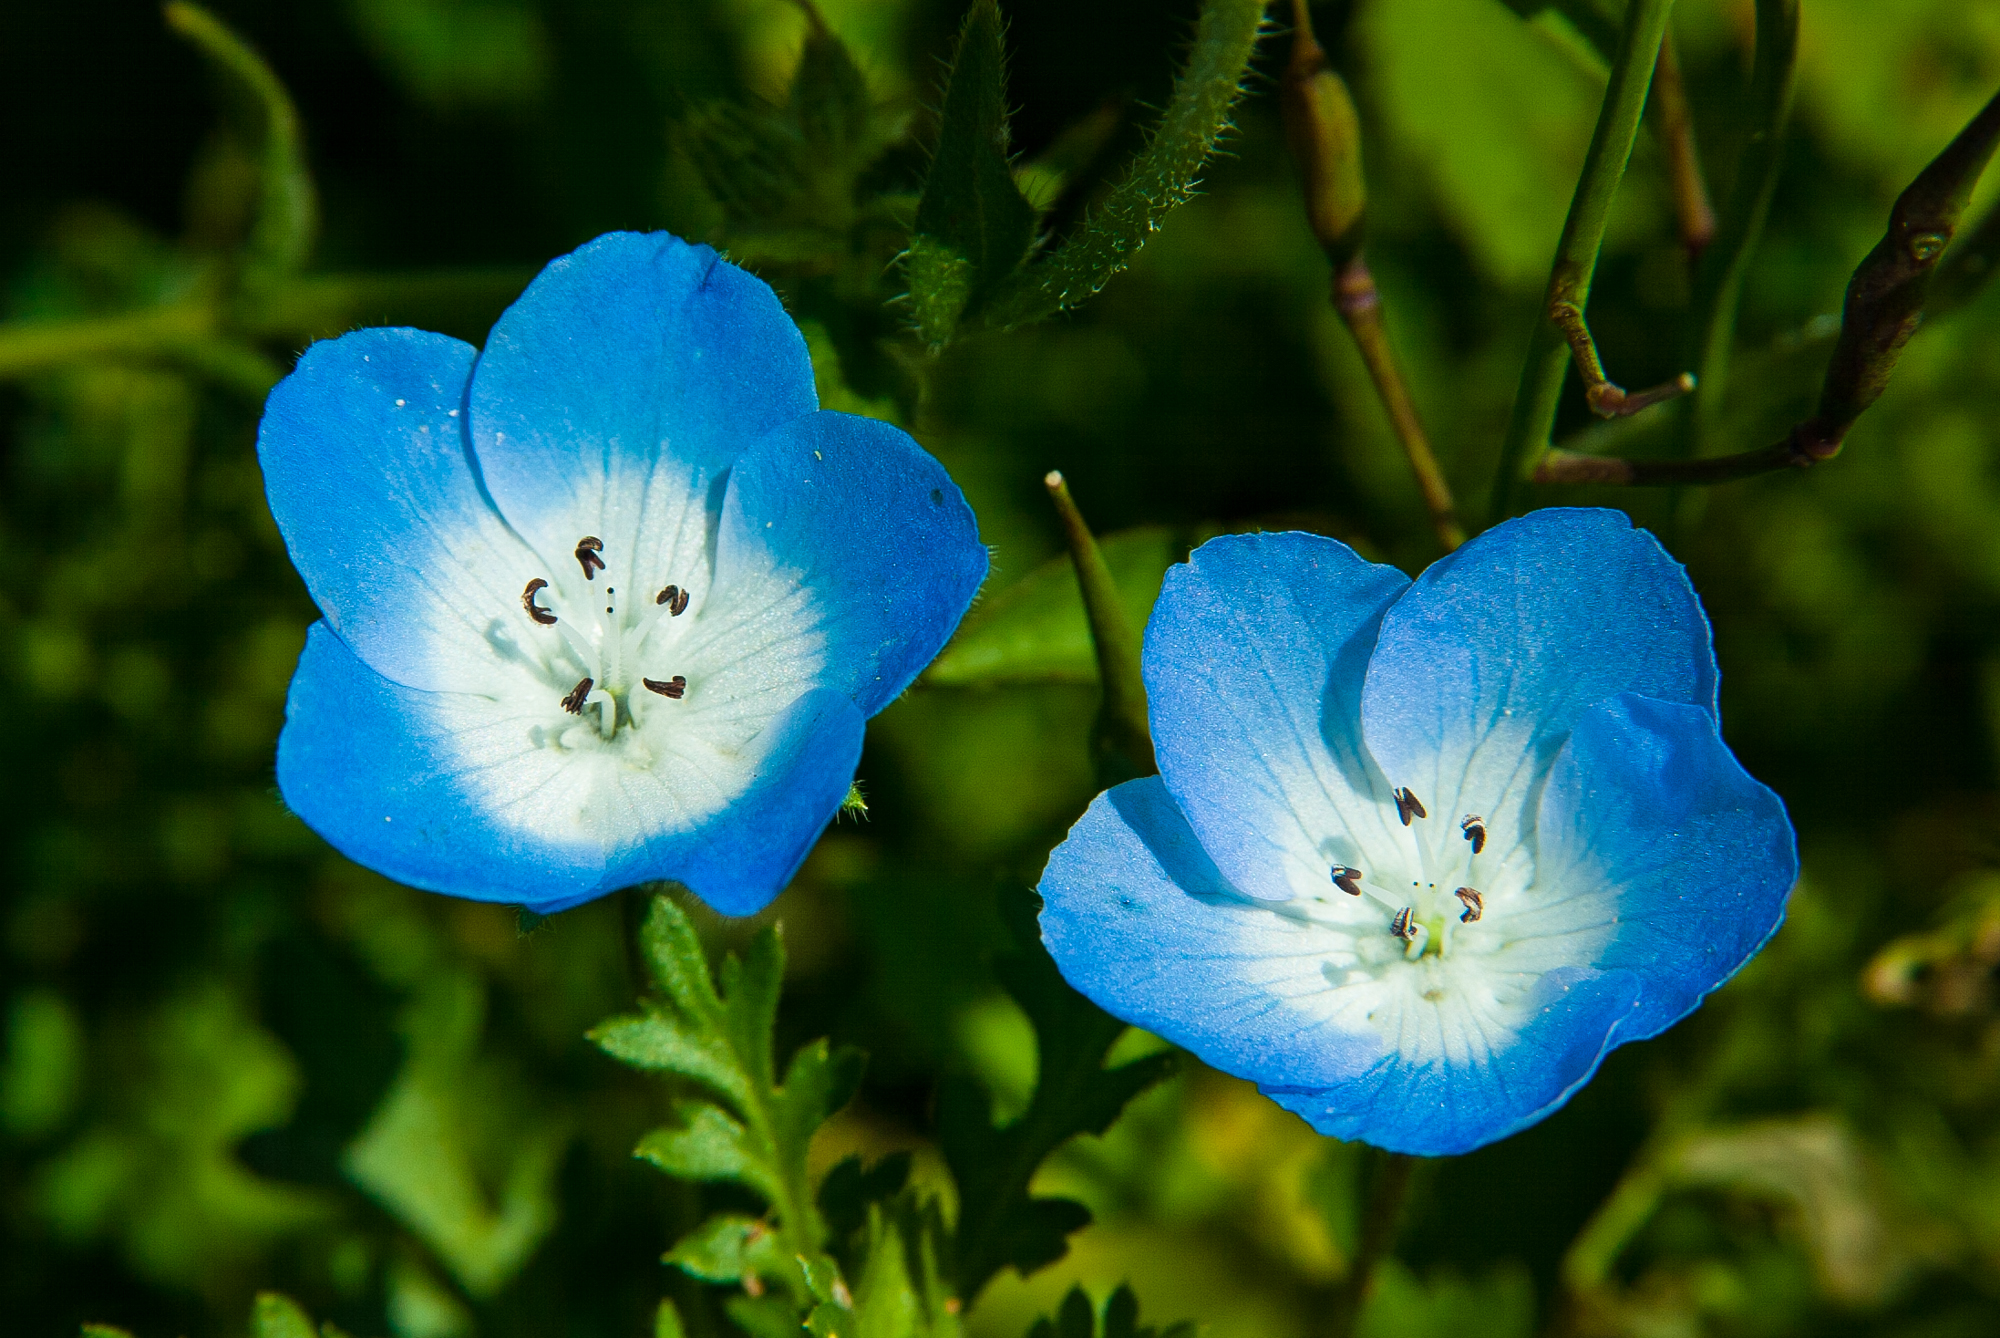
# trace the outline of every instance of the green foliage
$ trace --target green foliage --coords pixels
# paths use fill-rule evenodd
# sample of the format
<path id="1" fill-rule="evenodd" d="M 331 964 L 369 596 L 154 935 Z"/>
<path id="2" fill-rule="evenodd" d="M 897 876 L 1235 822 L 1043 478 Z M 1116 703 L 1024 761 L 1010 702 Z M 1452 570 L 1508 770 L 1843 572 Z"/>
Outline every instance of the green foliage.
<path id="1" fill-rule="evenodd" d="M 1071 559 L 1066 554 L 1041 565 L 974 609 L 943 654 L 926 671 L 925 682 L 940 687 L 989 687 L 1010 684 L 1097 682 L 1097 661 Z M 1104 536 L 1099 544 L 1131 627 L 1144 628 L 1167 568 L 1190 551 L 1192 535 L 1168 527 L 1152 526 Z"/>
<path id="2" fill-rule="evenodd" d="M 946 1082 L 939 1099 L 939 1138 L 959 1188 L 955 1280 L 961 1295 L 973 1299 L 995 1274 L 1010 1266 L 1025 1275 L 1056 1261 L 1067 1251 L 1067 1236 L 1090 1222 L 1089 1210 L 1071 1200 L 1031 1195 L 1030 1180 L 1047 1156 L 1076 1135 L 1104 1133 L 1131 1099 L 1172 1072 L 1177 1057 L 1160 1053 L 1107 1069 L 1106 1056 L 1125 1029 L 1065 983 L 1038 939 L 1036 899 L 1022 893 L 1003 896 L 1002 910 L 1019 947 L 995 962 L 996 973 L 1033 1022 L 1039 1052 L 1038 1081 L 1026 1112 L 1007 1126 L 995 1129 L 986 1097 L 965 1080 Z"/>
<path id="3" fill-rule="evenodd" d="M 1029 1331 L 1028 1338 L 1194 1338 L 1195 1325 L 1184 1322 L 1172 1324 L 1164 1329 L 1138 1325 L 1139 1304 L 1136 1296 L 1128 1286 L 1121 1286 L 1107 1298 L 1101 1313 L 1094 1309 L 1087 1294 L 1080 1287 L 1072 1288 L 1064 1298 L 1055 1318 L 1040 1317 Z"/>
<path id="4" fill-rule="evenodd" d="M 717 986 L 690 920 L 670 899 L 655 897 L 645 923 L 643 949 L 653 982 L 661 993 L 639 1014 L 612 1019 L 593 1030 L 590 1037 L 608 1054 L 635 1067 L 680 1077 L 706 1090 L 706 1096 L 675 1099 L 673 1122 L 648 1133 L 635 1154 L 679 1179 L 730 1182 L 756 1192 L 771 1206 L 772 1226 L 740 1218 L 717 1218 L 682 1240 L 667 1257 L 694 1276 L 725 1282 L 768 1270 L 793 1286 L 811 1286 L 795 1269 L 821 1259 L 829 1236 L 808 1179 L 806 1161 L 811 1137 L 825 1120 L 849 1102 L 862 1073 L 860 1052 L 814 1040 L 794 1053 L 779 1083 L 771 1051 L 785 953 L 775 924 L 757 934 L 745 957 L 726 956 Z"/>
<path id="5" fill-rule="evenodd" d="M 1009 157 L 1003 25 L 997 0 L 974 0 L 964 19 L 943 92 L 936 148 L 916 213 L 907 262 L 911 311 L 919 333 L 934 347 L 945 343 L 959 324 L 1020 265 L 1032 241 L 1038 215 L 1015 184 Z"/>
<path id="6" fill-rule="evenodd" d="M 0 677 L 12 751 L 0 779 L 0 1165 L 6 1330 L 234 1338 L 271 1286 L 289 1338 L 610 1338 L 849 1333 L 1112 1334 L 1111 1287 L 1222 1338 L 1320 1333 L 1360 1237 L 1362 1149 L 1328 1145 L 1249 1087 L 1192 1065 L 1107 1118 L 1148 1041 L 1029 979 L 988 889 L 1027 886 L 1097 786 L 1089 747 L 1097 670 L 1041 475 L 1059 463 L 1085 496 L 1133 627 L 1185 546 L 1216 530 L 1311 528 L 1413 570 L 1433 554 L 1402 463 L 1336 317 L 1262 82 L 1228 114 L 1237 132 L 1167 228 L 1130 183 L 1213 111 L 1176 65 L 1225 98 L 1242 72 L 1187 26 L 1198 7 L 1005 0 L 1009 118 L 996 152 L 1047 231 L 934 356 L 898 302 L 932 142 L 922 110 L 965 22 L 965 0 L 553 5 L 537 0 L 362 0 L 311 9 L 236 0 L 227 20 L 127 6 L 0 5 L 10 192 L 0 239 Z M 310 608 L 263 509 L 253 441 L 260 397 L 309 339 L 372 323 L 436 327 L 476 342 L 541 262 L 607 227 L 662 227 L 714 241 L 773 282 L 805 331 L 825 406 L 899 420 L 949 465 L 995 551 L 992 587 L 926 682 L 872 721 L 861 779 L 870 817 L 833 826 L 785 899 L 784 1008 L 762 1008 L 763 1094 L 792 1093 L 773 1042 L 829 1034 L 873 1056 L 856 1099 L 773 1160 L 725 1086 L 750 1082 L 735 1031 L 632 1028 L 654 1074 L 607 1062 L 578 1037 L 643 989 L 616 901 L 538 919 L 395 887 L 351 867 L 282 809 L 271 790 L 270 753 Z M 1539 1322 L 1602 1335 L 1982 1334 L 1999 1327 L 1989 1279 L 2000 1255 L 1994 802 L 2000 740 L 2000 440 L 1988 181 L 1891 383 L 1836 466 L 1675 498 L 1564 489 L 1537 500 L 1623 505 L 1687 563 L 1715 624 L 1731 744 L 1795 815 L 1808 875 L 1772 948 L 1681 1027 L 1616 1055 L 1547 1125 L 1424 1173 L 1360 1333 L 1521 1338 Z M 1441 461 L 1469 501 L 1485 479 L 1612 44 L 1597 0 L 1401 0 L 1360 6 L 1337 55 L 1361 106 L 1370 202 L 1370 266 Z M 1768 443 L 1813 409 L 1845 284 L 1901 191 L 1991 95 L 2000 37 L 1986 0 L 1812 0 L 1789 139 L 1765 133 L 1783 91 L 1748 48 L 1745 4 L 1680 0 L 1673 15 L 1715 200 L 1769 193 L 1768 224 L 1744 263 L 1719 239 L 1703 265 L 1742 279 L 1701 450 Z M 1612 213 L 1589 314 L 1610 365 L 1634 386 L 1692 367 L 1715 289 L 1679 248 L 1653 139 L 1644 132 Z M 1153 239 L 1097 301 L 996 338 L 1001 298 L 1030 292 L 1117 232 Z M 803 1269 L 759 1184 L 782 1184 L 819 1219 L 819 1248 Z M 1673 411 L 1589 439 L 1640 453 L 1673 449 Z M 665 1160 L 731 1179 L 674 1181 L 629 1154 L 655 1125 Z M 693 915 L 709 951 L 747 953 L 754 929 Z"/>

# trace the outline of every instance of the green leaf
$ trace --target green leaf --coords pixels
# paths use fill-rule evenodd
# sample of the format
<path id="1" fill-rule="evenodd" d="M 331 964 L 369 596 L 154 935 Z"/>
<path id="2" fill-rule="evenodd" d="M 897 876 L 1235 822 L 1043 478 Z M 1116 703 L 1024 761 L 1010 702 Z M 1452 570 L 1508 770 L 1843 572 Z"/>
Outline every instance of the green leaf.
<path id="1" fill-rule="evenodd" d="M 1003 893 L 1001 908 L 1020 950 L 994 961 L 995 972 L 1033 1022 L 1039 1046 L 1039 1071 L 1035 1094 L 1021 1119 L 1001 1130 L 993 1127 L 986 1098 L 962 1080 L 945 1085 L 940 1100 L 940 1141 L 960 1191 L 956 1275 L 959 1293 L 970 1302 L 999 1270 L 1011 1265 L 1024 1275 L 1061 1258 L 1067 1249 L 1066 1236 L 1089 1222 L 1088 1210 L 1068 1200 L 1030 1198 L 1028 1188 L 1035 1171 L 1050 1152 L 1076 1135 L 1104 1133 L 1134 1095 L 1164 1078 L 1179 1063 L 1176 1053 L 1156 1054 L 1111 1070 L 1104 1067 L 1105 1057 L 1126 1027 L 1069 987 L 1040 943 L 1036 922 L 1038 903 L 1031 893 Z"/>
<path id="2" fill-rule="evenodd" d="M 751 1189 L 770 1202 L 773 1233 L 780 1239 L 784 1258 L 821 1260 L 827 1235 L 811 1186 L 806 1155 L 815 1131 L 852 1096 L 861 1075 L 861 1052 L 814 1040 L 794 1053 L 780 1086 L 774 1075 L 772 1037 L 786 962 L 777 925 L 767 925 L 753 938 L 744 957 L 726 956 L 721 964 L 719 990 L 691 921 L 670 899 L 654 897 L 640 941 L 649 971 L 667 998 L 647 1004 L 643 1013 L 612 1019 L 591 1032 L 597 1044 L 616 1059 L 697 1081 L 718 1099 L 676 1101 L 676 1123 L 647 1133 L 635 1153 L 672 1176 L 697 1181 L 727 1181 Z M 787 1269 L 787 1286 L 799 1282 Z"/>
<path id="3" fill-rule="evenodd" d="M 982 604 L 924 676 L 932 686 L 979 687 L 1033 683 L 1096 683 L 1098 676 L 1097 660 L 1072 560 L 1066 554 L 1041 565 Z M 1185 558 L 1195 535 L 1168 527 L 1148 526 L 1105 536 L 1099 544 L 1131 627 L 1144 628 L 1168 567 Z"/>
<path id="4" fill-rule="evenodd" d="M 279 1293 L 265 1292 L 257 1295 L 254 1304 L 252 1326 L 253 1338 L 319 1338 L 310 1319 L 296 1303 Z"/>
<path id="5" fill-rule="evenodd" d="M 410 1056 L 360 1135 L 343 1151 L 342 1168 L 348 1177 L 427 1245 L 467 1291 L 478 1298 L 491 1295 L 511 1279 L 557 1223 L 556 1180 L 570 1137 L 570 1124 L 542 1108 L 508 1065 L 480 1053 L 486 998 L 478 977 L 447 971 L 432 978 L 413 1001 L 402 1024 Z"/>
<path id="6" fill-rule="evenodd" d="M 1230 117 L 1250 65 L 1263 16 L 1264 0 L 1204 0 L 1193 46 L 1167 108 L 1125 176 L 1087 212 L 1077 229 L 1054 253 L 1016 273 L 992 298 L 984 317 L 986 324 L 1005 329 L 1039 320 L 1086 301 L 1131 261 L 1168 213 L 1195 195 L 1202 168 L 1231 124 Z"/>
<path id="7" fill-rule="evenodd" d="M 86 1322 L 80 1326 L 80 1338 L 134 1338 L 130 1331 L 116 1326 Z"/>
<path id="8" fill-rule="evenodd" d="M 587 1037 L 612 1057 L 634 1068 L 670 1073 L 702 1084 L 737 1103 L 748 1098 L 748 1091 L 732 1050 L 719 1038 L 704 1035 L 656 1008 L 642 1013 L 612 1019 L 591 1030 Z"/>
<path id="9" fill-rule="evenodd" d="M 711 1102 L 681 1101 L 674 1103 L 679 1125 L 656 1128 L 642 1138 L 634 1154 L 679 1179 L 734 1182 L 772 1197 L 780 1190 L 764 1149 L 754 1146 L 752 1135 L 745 1125 Z"/>
<path id="10" fill-rule="evenodd" d="M 1058 1310 L 1055 1327 L 1058 1338 L 1096 1338 L 1096 1318 L 1088 1296 L 1080 1286 L 1074 1286 L 1066 1295 Z"/>
<path id="11" fill-rule="evenodd" d="M 194 44 L 224 78 L 258 110 L 260 142 L 259 198 L 251 234 L 243 253 L 244 280 L 248 285 L 265 284 L 290 276 L 302 268 L 312 249 L 318 226 L 317 192 L 305 164 L 299 120 L 295 106 L 280 80 L 258 53 L 209 11 L 184 0 L 175 0 L 164 8 L 167 25 Z"/>
<path id="12" fill-rule="evenodd" d="M 823 1037 L 802 1047 L 793 1055 L 775 1103 L 781 1142 L 803 1148 L 820 1125 L 852 1099 L 859 1086 L 865 1066 L 865 1055 L 852 1047 L 831 1048 Z"/>
<path id="13" fill-rule="evenodd" d="M 1037 214 L 1016 185 L 1009 161 L 1003 28 L 997 0 L 975 0 L 964 19 L 943 95 L 937 147 L 919 202 L 907 262 L 911 305 L 918 331 L 933 345 L 942 345 L 985 295 L 1017 269 L 1032 243 Z"/>
<path id="14" fill-rule="evenodd" d="M 1163 1331 L 1138 1325 L 1139 1307 L 1137 1299 L 1129 1284 L 1121 1284 L 1107 1300 L 1100 1316 L 1093 1308 L 1086 1291 L 1075 1285 L 1065 1296 L 1054 1319 L 1043 1316 L 1029 1329 L 1029 1338 L 1193 1338 L 1195 1327 L 1189 1322 L 1176 1323 Z M 1413 1329 L 1409 1332 L 1447 1332 L 1443 1329 Z"/>
<path id="15" fill-rule="evenodd" d="M 776 1234 L 766 1222 L 740 1215 L 718 1214 L 677 1242 L 664 1261 L 705 1282 L 736 1283 L 747 1275 L 774 1277 L 785 1273 L 792 1262 L 784 1253 Z"/>
<path id="16" fill-rule="evenodd" d="M 685 1329 L 677 1309 L 671 1300 L 662 1299 L 655 1313 L 653 1338 L 685 1338 Z"/>

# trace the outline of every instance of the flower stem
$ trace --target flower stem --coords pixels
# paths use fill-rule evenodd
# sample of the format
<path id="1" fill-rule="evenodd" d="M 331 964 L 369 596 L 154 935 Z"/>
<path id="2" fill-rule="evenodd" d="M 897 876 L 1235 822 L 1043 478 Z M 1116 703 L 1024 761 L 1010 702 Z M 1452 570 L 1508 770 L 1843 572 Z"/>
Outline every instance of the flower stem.
<path id="1" fill-rule="evenodd" d="M 1580 311 L 1586 304 L 1612 201 L 1627 166 L 1673 0 L 1630 0 L 1600 114 L 1558 246 L 1547 296 L 1536 318 L 1489 505 L 1494 519 L 1510 513 L 1520 482 L 1530 476 L 1549 443 L 1569 358 L 1569 344 L 1551 314 L 1558 300 L 1573 300 Z"/>
<path id="2" fill-rule="evenodd" d="M 1698 258 L 1717 237 L 1718 219 L 1708 191 L 1694 135 L 1693 121 L 1675 41 L 1669 30 L 1659 50 L 1653 88 L 1656 129 L 1662 142 L 1681 243 L 1691 259 Z"/>
<path id="3" fill-rule="evenodd" d="M 1699 456 L 1718 423 L 1726 394 L 1740 294 L 1750 258 L 1763 229 L 1779 173 L 1792 102 L 1799 24 L 1799 0 L 1757 0 L 1754 61 L 1748 95 L 1749 131 L 1713 250 L 1704 256 L 1696 272 L 1693 331 L 1697 344 L 1689 353 L 1689 365 L 1696 369 L 1700 388 L 1681 419 L 1680 455 Z"/>
<path id="4" fill-rule="evenodd" d="M 1044 479 L 1065 532 L 1095 646 L 1103 692 L 1101 725 L 1106 741 L 1129 762 L 1133 776 L 1151 775 L 1157 771 L 1148 718 L 1147 698 L 1141 673 L 1140 644 L 1126 617 L 1111 572 L 1060 471 L 1050 471 Z"/>
<path id="5" fill-rule="evenodd" d="M 1406 1154 L 1384 1153 L 1380 1157 L 1361 1224 L 1360 1238 L 1351 1268 L 1335 1296 L 1326 1332 L 1329 1338 L 1351 1338 L 1373 1283 L 1376 1268 L 1392 1249 L 1418 1158 Z"/>
<path id="6" fill-rule="evenodd" d="M 1382 315 L 1380 298 L 1370 272 L 1359 252 L 1334 275 L 1333 302 L 1349 329 L 1406 456 L 1430 516 L 1434 532 L 1444 550 L 1450 553 L 1465 542 L 1466 535 L 1458 516 L 1450 486 L 1438 464 L 1391 347 Z"/>
<path id="7" fill-rule="evenodd" d="M 1439 466 L 1389 340 L 1377 288 L 1361 251 L 1367 202 L 1358 117 L 1348 90 L 1314 34 L 1307 0 L 1293 0 L 1293 48 L 1283 80 L 1283 110 L 1288 139 L 1302 177 L 1308 222 L 1333 268 L 1331 300 L 1352 335 L 1418 484 L 1440 544 L 1449 553 L 1466 540 L 1449 485 Z"/>

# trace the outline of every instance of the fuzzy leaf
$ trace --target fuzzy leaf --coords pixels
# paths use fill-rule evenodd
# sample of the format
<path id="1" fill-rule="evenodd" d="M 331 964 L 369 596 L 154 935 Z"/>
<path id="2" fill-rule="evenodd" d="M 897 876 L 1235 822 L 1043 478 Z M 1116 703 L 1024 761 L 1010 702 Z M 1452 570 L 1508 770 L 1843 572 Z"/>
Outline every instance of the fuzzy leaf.
<path id="1" fill-rule="evenodd" d="M 1003 29 L 997 0 L 975 0 L 965 18 L 945 88 L 936 150 L 918 206 L 908 262 L 911 303 L 919 331 L 934 345 L 943 344 L 977 303 L 1018 267 L 1032 242 L 1037 214 L 1015 184 L 1009 160 Z"/>
<path id="2" fill-rule="evenodd" d="M 663 1126 L 642 1137 L 635 1154 L 677 1178 L 703 1181 L 728 1180 L 772 1197 L 777 1191 L 773 1170 L 743 1124 L 712 1103 L 695 1101 L 676 1102 L 677 1126 Z"/>
<path id="3" fill-rule="evenodd" d="M 652 1008 L 641 1014 L 613 1018 L 591 1030 L 587 1036 L 613 1058 L 634 1068 L 671 1073 L 703 1084 L 738 1103 L 749 1095 L 733 1052 L 721 1040 L 689 1028 L 660 1009 Z"/>

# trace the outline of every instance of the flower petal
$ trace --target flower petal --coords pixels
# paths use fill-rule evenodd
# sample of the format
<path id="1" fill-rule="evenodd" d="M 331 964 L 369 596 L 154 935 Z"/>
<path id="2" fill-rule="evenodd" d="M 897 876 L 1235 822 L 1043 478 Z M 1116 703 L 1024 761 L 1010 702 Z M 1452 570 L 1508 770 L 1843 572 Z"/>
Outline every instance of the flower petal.
<path id="1" fill-rule="evenodd" d="M 1437 1009 L 1439 1058 L 1419 1063 L 1400 1055 L 1386 1059 L 1365 1075 L 1336 1087 L 1315 1091 L 1264 1086 L 1267 1096 L 1306 1119 L 1318 1132 L 1346 1140 L 1359 1140 L 1396 1152 L 1429 1156 L 1457 1155 L 1501 1139 L 1547 1117 L 1592 1077 L 1640 994 L 1640 980 L 1629 972 L 1567 968 L 1544 975 L 1531 993 L 1508 1010 L 1519 1015 L 1511 1035 L 1495 1038 L 1482 1024 L 1491 1020 L 1456 1009 Z"/>
<path id="2" fill-rule="evenodd" d="M 328 623 L 374 670 L 409 687 L 443 690 L 464 689 L 489 679 L 508 639 L 524 645 L 534 630 L 521 605 L 521 588 L 534 573 L 532 556 L 484 497 L 469 458 L 462 405 L 476 352 L 456 339 L 409 329 L 369 329 L 312 345 L 269 397 L 257 442 L 269 503 L 296 565 Z"/>
<path id="3" fill-rule="evenodd" d="M 1455 822 L 1464 812 L 1482 815 L 1500 859 L 1531 838 L 1532 796 L 1573 723 L 1592 705 L 1626 690 L 1714 711 L 1717 678 L 1707 621 L 1684 571 L 1652 537 L 1615 510 L 1559 508 L 1537 511 L 1494 527 L 1427 570 L 1384 617 L 1363 693 L 1361 714 L 1368 747 L 1393 785 L 1407 787 L 1432 809 L 1432 822 Z"/>
<path id="4" fill-rule="evenodd" d="M 679 881 L 717 911 L 737 917 L 757 913 L 785 888 L 847 796 L 861 755 L 866 720 L 854 703 L 840 691 L 820 687 L 802 695 L 751 742 L 741 763 L 748 769 L 748 783 L 717 816 L 690 831 L 657 838 L 619 866 L 613 883 L 620 886 L 655 880 Z"/>
<path id="5" fill-rule="evenodd" d="M 1230 890 L 1157 776 L 1125 783 L 1098 797 L 1051 856 L 1040 882 L 1042 938 L 1068 982 L 1113 1015 L 1165 1037 L 1226 1072 L 1272 1084 L 1328 1084 L 1365 1073 L 1383 1054 L 1379 1039 L 1326 1026 L 1330 962 L 1350 953 L 1351 941 L 1340 929 L 1283 914 L 1273 904 L 1246 899 Z"/>
<path id="6" fill-rule="evenodd" d="M 1681 1019 L 1757 952 L 1781 924 L 1787 898 L 1798 877 L 1798 860 L 1792 828 L 1779 796 L 1748 775 L 1720 738 L 1713 718 L 1700 708 L 1624 695 L 1584 713 L 1556 762 L 1540 804 L 1537 886 L 1529 895 L 1545 903 L 1506 922 L 1511 935 L 1545 924 L 1552 935 L 1580 918 L 1613 925 L 1613 937 L 1595 953 L 1595 966 L 1629 970 L 1644 982 L 1640 1006 L 1620 1028 L 1620 1042 L 1649 1038 Z"/>
<path id="7" fill-rule="evenodd" d="M 818 407 L 806 343 L 767 284 L 700 247 L 663 234 L 612 233 L 550 264 L 495 325 L 474 374 L 470 398 L 474 448 L 486 485 L 501 511 L 552 567 L 573 564 L 573 547 L 586 535 L 601 539 L 609 584 L 689 581 L 668 566 L 704 556 L 711 486 L 742 450 L 768 430 Z"/>
<path id="8" fill-rule="evenodd" d="M 950 637 L 985 578 L 989 561 L 970 508 L 942 466 L 903 431 L 876 420 L 824 411 L 793 420 L 763 438 L 738 461 L 730 476 L 717 550 L 715 592 L 709 597 L 703 635 L 739 643 L 761 657 L 776 653 L 756 632 L 771 601 L 800 602 L 808 617 L 785 620 L 820 641 L 818 681 L 846 693 L 870 716 L 903 691 Z"/>
<path id="9" fill-rule="evenodd" d="M 517 706 L 472 694 L 416 692 L 376 674 L 323 623 L 313 625 L 291 691 L 278 751 L 278 782 L 287 802 L 304 821 L 350 858 L 412 886 L 471 898 L 520 903 L 542 912 L 556 911 L 638 882 L 675 878 L 726 913 L 747 914 L 775 896 L 838 807 L 858 761 L 864 721 L 844 695 L 824 690 L 805 694 L 739 751 L 688 749 L 640 769 L 613 752 L 566 749 L 548 739 L 546 705 Z"/>
<path id="10" fill-rule="evenodd" d="M 1382 827 L 1384 805 L 1394 812 L 1385 780 L 1361 743 L 1360 693 L 1383 612 L 1410 583 L 1395 568 L 1368 563 L 1341 542 L 1306 533 L 1221 536 L 1197 549 L 1186 564 L 1170 568 L 1145 634 L 1144 673 L 1158 765 L 1169 791 L 1230 885 L 1251 896 L 1276 900 L 1325 892 L 1331 864 L 1361 864 L 1361 848 L 1396 848 L 1404 838 Z"/>

